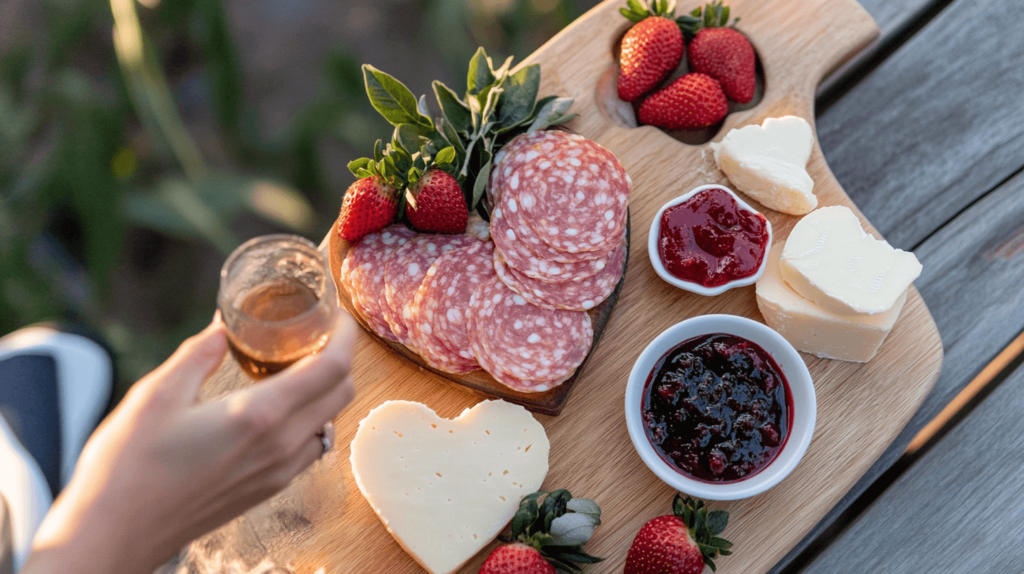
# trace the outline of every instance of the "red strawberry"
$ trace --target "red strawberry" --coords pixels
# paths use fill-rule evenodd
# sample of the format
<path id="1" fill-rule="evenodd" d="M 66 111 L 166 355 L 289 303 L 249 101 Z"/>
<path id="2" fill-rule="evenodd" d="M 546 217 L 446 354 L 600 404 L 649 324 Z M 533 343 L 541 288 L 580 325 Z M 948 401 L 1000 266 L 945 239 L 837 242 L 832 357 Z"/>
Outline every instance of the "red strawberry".
<path id="1" fill-rule="evenodd" d="M 698 73 L 690 73 L 681 77 L 665 88 L 651 95 L 641 104 L 638 115 L 641 123 L 669 129 L 698 129 L 711 126 L 722 120 L 728 114 L 728 102 L 719 82 L 709 76 Z"/>
<path id="2" fill-rule="evenodd" d="M 414 227 L 421 231 L 447 233 L 464 233 L 468 222 L 468 210 L 466 200 L 461 188 L 454 177 L 439 169 L 430 169 L 408 189 L 406 194 L 407 202 L 406 214 Z"/>
<path id="3" fill-rule="evenodd" d="M 555 574 L 555 568 L 549 563 L 545 559 L 538 550 L 531 546 L 521 543 L 515 543 L 496 548 L 487 558 L 480 569 L 479 574 Z"/>
<path id="4" fill-rule="evenodd" d="M 706 565 L 714 572 L 715 566 L 713 559 L 719 555 L 729 555 L 731 543 L 717 536 L 727 526 L 728 514 L 724 511 L 708 512 L 703 502 L 681 497 L 678 493 L 673 502 L 674 514 L 655 518 L 645 524 L 635 538 L 627 554 L 624 574 L 700 574 Z"/>
<path id="5" fill-rule="evenodd" d="M 397 211 L 397 198 L 395 188 L 387 184 L 378 175 L 359 179 L 350 186 L 345 193 L 338 222 L 338 232 L 341 237 L 350 242 L 356 241 L 368 234 L 379 230 L 393 221 Z"/>
<path id="6" fill-rule="evenodd" d="M 692 12 L 690 17 L 680 19 L 687 21 L 681 24 L 688 33 L 695 34 L 690 42 L 688 56 L 691 71 L 704 73 L 718 80 L 728 98 L 739 103 L 749 103 L 753 97 L 756 81 L 755 72 L 756 58 L 754 48 L 744 35 L 732 28 L 727 28 L 729 17 L 729 9 L 720 1 L 709 4 L 705 7 L 703 17 L 699 8 Z"/>
<path id="7" fill-rule="evenodd" d="M 623 15 L 635 23 L 627 32 L 622 40 L 619 60 L 620 70 L 618 81 L 618 95 L 620 99 L 632 102 L 651 90 L 677 67 L 684 55 L 684 39 L 680 28 L 672 18 L 674 10 L 663 0 L 654 0 L 652 6 L 646 7 L 636 2 L 629 2 L 629 8 L 619 9 Z"/>

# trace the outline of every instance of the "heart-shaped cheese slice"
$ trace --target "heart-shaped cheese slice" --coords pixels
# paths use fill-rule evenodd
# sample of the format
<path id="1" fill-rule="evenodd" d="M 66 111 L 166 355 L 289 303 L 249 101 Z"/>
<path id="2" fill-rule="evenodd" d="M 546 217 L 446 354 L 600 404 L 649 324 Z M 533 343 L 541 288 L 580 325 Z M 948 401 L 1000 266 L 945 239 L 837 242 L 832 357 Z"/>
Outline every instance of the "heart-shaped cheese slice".
<path id="1" fill-rule="evenodd" d="M 523 497 L 540 489 L 548 470 L 549 441 L 542 425 L 523 407 L 498 400 L 481 402 L 452 420 L 439 417 L 433 410 L 420 403 L 405 401 L 388 401 L 373 409 L 361 422 L 351 445 L 351 464 L 358 487 L 395 540 L 430 573 L 452 573 L 492 541 L 513 517 Z"/>
<path id="2" fill-rule="evenodd" d="M 922 271 L 922 267 L 914 254 L 891 247 L 886 241 L 876 239 L 864 231 L 857 216 L 847 207 L 833 206 L 817 210 L 801 219 L 793 228 L 782 252 L 780 271 L 786 282 L 798 293 L 826 310 L 840 315 L 877 314 L 890 310 Z"/>
<path id="3" fill-rule="evenodd" d="M 788 214 L 801 215 L 808 213 L 817 206 L 817 199 L 813 192 L 814 182 L 805 169 L 813 146 L 813 134 L 810 125 L 802 118 L 794 116 L 785 116 L 780 118 L 767 118 L 762 125 L 750 125 L 730 131 L 720 143 L 711 145 L 718 165 L 735 187 L 768 208 Z"/>

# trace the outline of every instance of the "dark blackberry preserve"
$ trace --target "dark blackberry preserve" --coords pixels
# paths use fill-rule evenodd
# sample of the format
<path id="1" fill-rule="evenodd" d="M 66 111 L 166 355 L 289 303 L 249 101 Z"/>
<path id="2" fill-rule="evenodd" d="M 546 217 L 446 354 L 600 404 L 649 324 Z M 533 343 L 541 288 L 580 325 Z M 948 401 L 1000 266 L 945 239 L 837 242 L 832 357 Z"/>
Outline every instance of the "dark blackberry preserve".
<path id="1" fill-rule="evenodd" d="M 782 371 L 772 357 L 757 344 L 737 336 L 719 333 L 699 336 L 683 342 L 660 358 L 647 381 L 642 398 L 643 420 L 648 438 L 663 459 L 682 473 L 703 482 L 722 483 L 738 481 L 752 476 L 767 466 L 782 449 L 788 437 L 792 421 L 792 396 Z"/>

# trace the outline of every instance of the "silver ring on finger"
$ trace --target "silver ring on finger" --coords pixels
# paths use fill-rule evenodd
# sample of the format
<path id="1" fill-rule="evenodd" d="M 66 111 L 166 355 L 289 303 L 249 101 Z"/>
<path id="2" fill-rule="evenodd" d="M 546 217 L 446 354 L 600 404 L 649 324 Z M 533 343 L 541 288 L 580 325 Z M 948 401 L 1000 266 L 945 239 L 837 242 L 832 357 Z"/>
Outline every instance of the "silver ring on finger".
<path id="1" fill-rule="evenodd" d="M 320 439 L 322 446 L 322 451 L 320 457 L 321 459 L 334 445 L 335 432 L 333 423 L 329 421 L 323 425 L 323 427 L 316 432 L 316 436 Z"/>

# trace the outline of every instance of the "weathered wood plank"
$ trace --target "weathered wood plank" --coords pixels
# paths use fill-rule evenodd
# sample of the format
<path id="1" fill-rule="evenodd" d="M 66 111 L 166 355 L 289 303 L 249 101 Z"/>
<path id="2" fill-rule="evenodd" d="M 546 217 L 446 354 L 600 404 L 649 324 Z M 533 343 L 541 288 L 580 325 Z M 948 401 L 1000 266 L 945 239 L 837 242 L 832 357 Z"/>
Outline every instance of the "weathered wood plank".
<path id="1" fill-rule="evenodd" d="M 1024 448 L 1019 439 L 1024 430 L 1024 367 L 1020 367 L 963 421 L 904 474 L 833 544 L 804 570 L 805 574 L 844 572 L 899 572 L 904 574 L 941 572 L 1004 573 L 1024 571 L 1024 546 L 1021 542 L 1020 523 L 1024 506 L 1024 483 L 1019 479 L 1024 470 Z"/>
<path id="2" fill-rule="evenodd" d="M 1024 14 L 1015 0 L 957 0 L 824 114 L 818 122 L 818 137 L 827 159 L 841 184 L 871 221 L 896 247 L 913 248 L 943 223 L 1020 168 L 1019 150 L 1024 143 L 1024 106 L 1020 106 L 1020 94 L 1024 89 L 1024 68 L 1018 64 L 1024 57 Z"/>
<path id="3" fill-rule="evenodd" d="M 840 85 L 847 81 L 849 75 L 856 73 L 867 61 L 884 56 L 884 52 L 888 51 L 894 39 L 908 29 L 917 18 L 932 7 L 939 4 L 942 0 L 859 0 L 860 3 L 875 20 L 881 30 L 879 36 L 859 53 L 823 80 L 819 86 L 818 96 L 830 95 Z"/>
<path id="4" fill-rule="evenodd" d="M 924 243 L 916 252 L 924 266 L 924 272 L 916 284 L 929 307 L 942 335 L 946 357 L 942 375 L 920 409 L 886 452 L 843 499 L 773 571 L 780 571 L 813 542 L 876 479 L 895 462 L 918 431 L 930 420 L 1003 348 L 1024 328 L 1024 241 L 1024 174 L 1015 177 L 974 205 Z"/>

